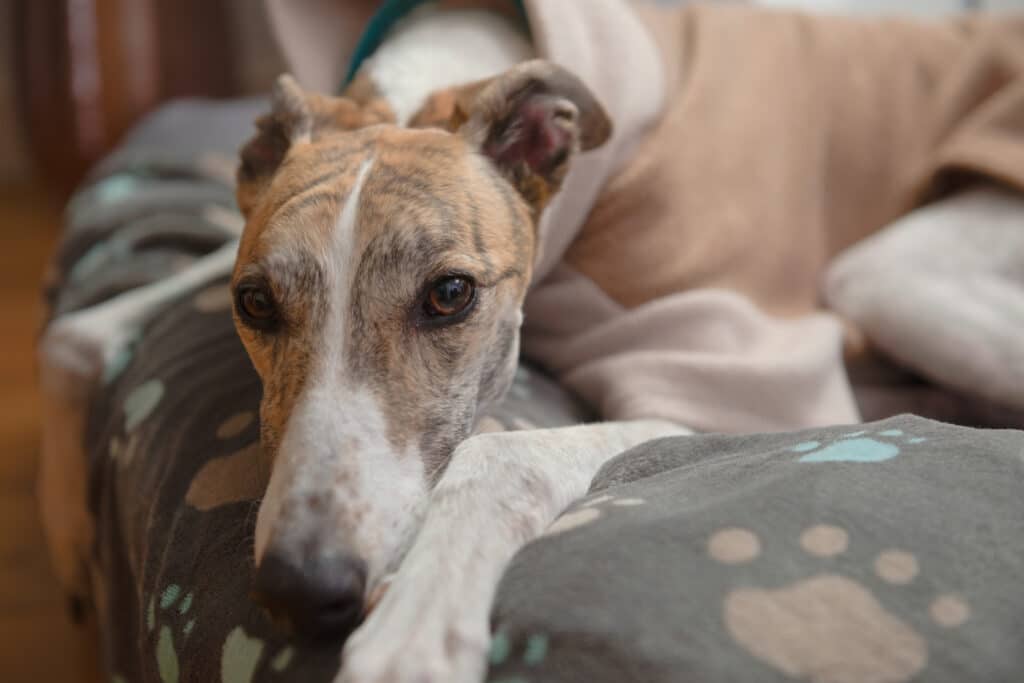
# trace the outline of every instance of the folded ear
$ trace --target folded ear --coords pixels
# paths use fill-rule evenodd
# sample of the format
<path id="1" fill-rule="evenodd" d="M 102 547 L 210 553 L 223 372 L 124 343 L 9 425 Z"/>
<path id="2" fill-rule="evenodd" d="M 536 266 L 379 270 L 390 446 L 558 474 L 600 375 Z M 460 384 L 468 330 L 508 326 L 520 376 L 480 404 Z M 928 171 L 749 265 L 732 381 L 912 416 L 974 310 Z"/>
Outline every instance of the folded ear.
<path id="1" fill-rule="evenodd" d="M 271 97 L 271 112 L 256 120 L 257 133 L 245 144 L 240 153 L 240 165 L 237 172 L 236 198 L 242 213 L 247 217 L 292 145 L 307 142 L 311 139 L 312 116 L 305 94 L 292 76 L 286 74 L 279 77 L 274 86 Z"/>
<path id="2" fill-rule="evenodd" d="M 277 79 L 271 95 L 271 112 L 256 120 L 257 133 L 242 147 L 237 175 L 236 199 L 242 213 L 248 216 L 286 156 L 289 150 L 299 145 L 310 143 L 326 135 L 355 129 L 394 119 L 390 109 L 379 100 L 358 100 L 353 97 L 330 97 L 304 91 L 292 76 L 285 74 Z"/>
<path id="3" fill-rule="evenodd" d="M 514 186 L 538 215 L 550 199 L 559 189 L 575 153 L 601 146 L 611 136 L 612 124 L 602 105 L 578 77 L 554 64 L 540 59 L 522 63 L 489 81 L 466 87 L 456 95 L 454 106 L 458 118 L 464 118 L 465 123 L 458 126 L 459 133 L 489 159 Z"/>

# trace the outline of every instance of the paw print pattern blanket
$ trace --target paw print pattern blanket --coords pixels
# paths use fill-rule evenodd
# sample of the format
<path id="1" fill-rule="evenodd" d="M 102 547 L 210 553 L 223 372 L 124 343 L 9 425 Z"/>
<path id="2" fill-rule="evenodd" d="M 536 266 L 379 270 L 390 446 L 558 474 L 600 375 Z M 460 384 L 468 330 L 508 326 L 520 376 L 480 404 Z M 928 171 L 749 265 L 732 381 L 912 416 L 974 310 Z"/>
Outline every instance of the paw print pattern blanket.
<path id="1" fill-rule="evenodd" d="M 590 495 L 567 511 L 546 536 L 521 551 L 506 575 L 494 607 L 490 683 L 666 683 L 680 681 L 977 682 L 1018 680 L 1024 665 L 1024 431 L 977 431 L 908 416 L 884 422 L 779 435 L 703 436 L 653 442 L 622 455 L 597 476 Z M 93 600 L 103 636 L 104 659 L 112 683 L 225 683 L 330 682 L 337 672 L 340 644 L 312 645 L 280 633 L 250 599 L 252 534 L 260 488 L 256 461 L 259 383 L 232 328 L 225 282 L 214 280 L 174 302 L 112 357 L 91 406 L 86 441 L 91 509 L 98 533 L 92 556 Z M 230 181 L 236 151 L 263 102 L 189 103 L 172 105 L 149 119 L 96 171 L 68 208 L 68 224 L 49 293 L 55 316 L 86 308 L 124 291 L 166 276 L 221 245 L 240 229 Z M 557 426 L 586 418 L 576 403 L 538 373 L 524 368 L 505 406 L 481 423 L 482 430 Z"/>
<path id="2" fill-rule="evenodd" d="M 908 415 L 879 422 L 780 435 L 674 437 L 645 444 L 608 463 L 593 483 L 590 495 L 567 511 L 544 537 L 522 551 L 506 574 L 493 615 L 492 683 L 739 681 L 890 682 L 1014 681 L 1024 666 L 1024 593 L 1014 586 L 1024 574 L 1024 432 L 970 430 Z"/>

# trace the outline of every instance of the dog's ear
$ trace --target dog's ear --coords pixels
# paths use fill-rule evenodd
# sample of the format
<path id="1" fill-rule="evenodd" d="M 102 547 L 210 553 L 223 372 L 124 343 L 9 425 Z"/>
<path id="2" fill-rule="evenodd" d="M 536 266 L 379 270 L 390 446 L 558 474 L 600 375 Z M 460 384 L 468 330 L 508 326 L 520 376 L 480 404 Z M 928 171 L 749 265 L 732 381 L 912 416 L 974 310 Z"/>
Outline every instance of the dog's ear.
<path id="1" fill-rule="evenodd" d="M 242 147 L 237 175 L 236 199 L 242 212 L 247 217 L 290 150 L 296 146 L 309 143 L 326 135 L 355 129 L 394 119 L 390 109 L 379 100 L 358 100 L 351 97 L 330 97 L 304 91 L 292 76 L 285 74 L 277 79 L 271 95 L 271 111 L 256 121 L 257 133 Z"/>
<path id="2" fill-rule="evenodd" d="M 611 136 L 612 124 L 601 104 L 579 78 L 555 64 L 541 60 L 533 60 L 518 65 L 500 76 L 465 88 L 455 96 L 454 108 L 465 121 L 458 126 L 459 133 L 491 161 L 519 192 L 537 215 L 559 189 L 575 153 L 601 146 Z"/>
<path id="3" fill-rule="evenodd" d="M 247 217 L 292 145 L 307 142 L 311 139 L 312 114 L 305 94 L 292 76 L 285 74 L 278 78 L 271 95 L 271 112 L 256 120 L 257 133 L 245 144 L 240 153 L 240 163 L 237 173 L 236 199 L 242 212 Z"/>

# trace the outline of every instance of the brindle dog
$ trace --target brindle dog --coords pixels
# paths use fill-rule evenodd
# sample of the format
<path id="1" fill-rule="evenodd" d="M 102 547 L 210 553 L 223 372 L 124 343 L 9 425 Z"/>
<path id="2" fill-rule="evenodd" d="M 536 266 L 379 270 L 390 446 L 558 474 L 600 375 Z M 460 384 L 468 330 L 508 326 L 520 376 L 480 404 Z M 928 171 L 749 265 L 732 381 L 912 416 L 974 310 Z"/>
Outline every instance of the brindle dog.
<path id="1" fill-rule="evenodd" d="M 346 647 L 343 680 L 471 680 L 479 676 L 487 639 L 487 607 L 501 568 L 517 547 L 538 535 L 567 503 L 584 493 L 596 466 L 627 445 L 677 429 L 662 423 L 578 427 L 552 434 L 470 436 L 476 417 L 501 398 L 511 383 L 518 357 L 521 310 L 536 253 L 538 219 L 577 153 L 602 144 L 612 127 L 601 106 L 575 76 L 547 62 L 530 60 L 491 80 L 435 95 L 414 119 L 430 127 L 402 128 L 392 124 L 385 104 L 358 86 L 339 99 L 304 93 L 291 78 L 283 77 L 274 92 L 272 113 L 259 122 L 259 133 L 243 150 L 237 197 L 247 219 L 232 280 L 237 328 L 265 387 L 261 413 L 263 459 L 271 477 L 256 526 L 257 598 L 282 619 L 311 633 L 336 632 L 356 624 L 366 595 L 379 594 L 392 572 L 397 572 L 384 598 Z"/>

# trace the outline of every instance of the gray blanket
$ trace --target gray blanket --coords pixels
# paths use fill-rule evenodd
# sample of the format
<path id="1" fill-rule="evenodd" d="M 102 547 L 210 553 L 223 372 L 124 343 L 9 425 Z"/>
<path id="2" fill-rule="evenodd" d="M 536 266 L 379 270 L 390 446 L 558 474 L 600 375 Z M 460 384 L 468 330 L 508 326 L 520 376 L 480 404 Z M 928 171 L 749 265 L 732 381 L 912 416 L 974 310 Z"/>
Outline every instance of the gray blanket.
<path id="1" fill-rule="evenodd" d="M 589 497 L 565 513 L 549 535 L 521 551 L 504 579 L 495 611 L 494 681 L 633 681 L 639 682 L 808 680 L 822 683 L 932 681 L 1020 681 L 1024 665 L 1024 496 L 1024 433 L 972 430 L 907 415 L 880 422 L 781 435 L 709 436 L 667 439 L 639 446 L 608 464 L 595 480 Z"/>

